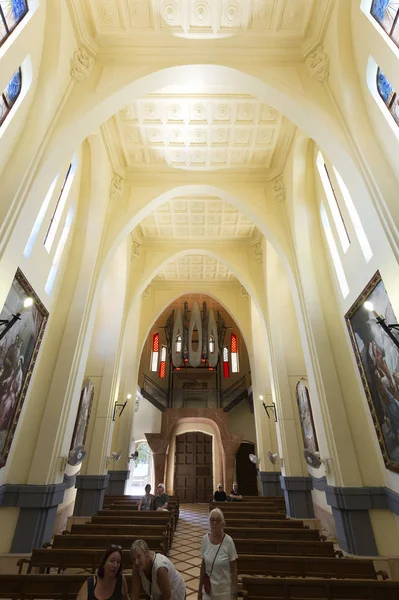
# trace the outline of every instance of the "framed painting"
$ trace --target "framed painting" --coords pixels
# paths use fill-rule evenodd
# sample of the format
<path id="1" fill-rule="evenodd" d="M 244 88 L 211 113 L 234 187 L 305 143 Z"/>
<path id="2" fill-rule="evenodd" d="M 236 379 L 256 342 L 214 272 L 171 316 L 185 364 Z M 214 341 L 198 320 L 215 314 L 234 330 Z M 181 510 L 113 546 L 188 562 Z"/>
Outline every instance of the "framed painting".
<path id="1" fill-rule="evenodd" d="M 70 450 L 79 445 L 84 445 L 86 440 L 87 433 L 90 415 L 94 394 L 94 384 L 89 380 L 84 386 L 81 393 L 77 416 L 75 424 L 74 431 L 72 438 Z"/>
<path id="2" fill-rule="evenodd" d="M 0 341 L 0 467 L 5 466 L 31 378 L 48 318 L 48 312 L 21 271 L 18 268 L 0 315 L 0 320 L 8 320 L 20 312 L 20 317 Z M 23 302 L 28 298 L 33 299 L 33 304 L 27 308 L 23 308 Z M 0 333 L 6 329 L 4 324 L 0 328 Z"/>
<path id="3" fill-rule="evenodd" d="M 379 443 L 386 467 L 390 470 L 399 473 L 399 349 L 378 323 L 375 314 L 383 317 L 387 324 L 396 324 L 397 320 L 379 272 L 377 272 L 345 316 L 355 355 Z M 374 312 L 370 312 L 370 306 L 365 307 L 365 301 L 372 303 Z"/>
<path id="4" fill-rule="evenodd" d="M 299 414 L 304 447 L 304 449 L 313 452 L 318 452 L 319 450 L 317 438 L 314 424 L 311 406 L 309 392 L 307 386 L 303 381 L 299 381 L 296 387 L 296 396 Z"/>

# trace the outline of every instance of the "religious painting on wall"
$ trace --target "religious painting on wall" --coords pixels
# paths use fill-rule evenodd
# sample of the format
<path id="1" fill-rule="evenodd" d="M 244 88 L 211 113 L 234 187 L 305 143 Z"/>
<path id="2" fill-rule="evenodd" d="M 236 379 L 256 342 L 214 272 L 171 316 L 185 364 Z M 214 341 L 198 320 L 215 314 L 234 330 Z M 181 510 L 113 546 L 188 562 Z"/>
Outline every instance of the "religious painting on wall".
<path id="1" fill-rule="evenodd" d="M 18 268 L 0 315 L 0 320 L 10 320 L 16 313 L 21 313 L 19 318 L 0 341 L 0 468 L 6 464 L 7 459 L 26 395 L 48 318 L 48 312 L 20 270 Z M 30 297 L 33 301 L 31 306 L 24 308 L 24 301 Z M 0 333 L 6 329 L 4 323 L 0 328 Z"/>
<path id="2" fill-rule="evenodd" d="M 86 440 L 87 433 L 90 415 L 94 394 L 94 384 L 89 380 L 82 389 L 76 421 L 70 449 L 72 449 L 79 445 L 84 445 Z"/>
<path id="3" fill-rule="evenodd" d="M 345 316 L 365 392 L 385 464 L 388 469 L 399 473 L 399 349 L 376 320 L 379 316 L 384 317 L 386 324 L 396 324 L 397 320 L 379 272 L 377 272 Z"/>
<path id="4" fill-rule="evenodd" d="M 301 427 L 304 446 L 304 449 L 313 452 L 318 452 L 319 449 L 317 439 L 313 418 L 308 388 L 303 381 L 299 381 L 296 387 L 296 396 L 299 413 Z"/>

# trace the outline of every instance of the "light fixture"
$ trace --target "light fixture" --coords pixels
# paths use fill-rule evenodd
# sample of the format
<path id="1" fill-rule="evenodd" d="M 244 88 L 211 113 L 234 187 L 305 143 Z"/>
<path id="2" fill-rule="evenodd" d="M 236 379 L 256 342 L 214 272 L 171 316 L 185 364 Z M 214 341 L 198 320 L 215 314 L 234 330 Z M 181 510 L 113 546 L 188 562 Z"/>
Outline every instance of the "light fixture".
<path id="1" fill-rule="evenodd" d="M 128 392 L 127 397 L 128 400 L 131 399 L 132 395 L 129 393 Z"/>
<path id="2" fill-rule="evenodd" d="M 365 309 L 372 314 L 376 321 L 390 338 L 398 349 L 399 347 L 399 341 L 397 337 L 392 333 L 392 329 L 399 332 L 399 324 L 387 324 L 383 316 L 378 314 L 374 309 L 373 303 L 367 300 L 364 304 Z"/>
<path id="3" fill-rule="evenodd" d="M 4 338 L 8 331 L 14 326 L 16 322 L 20 320 L 22 311 L 27 308 L 33 305 L 33 300 L 30 296 L 24 299 L 22 306 L 17 313 L 12 315 L 11 319 L 0 319 L 0 325 L 4 326 L 4 328 L 0 334 L 0 340 Z"/>
<path id="4" fill-rule="evenodd" d="M 259 398 L 262 402 L 264 398 L 262 395 L 261 396 L 260 394 Z"/>
<path id="5" fill-rule="evenodd" d="M 277 422 L 277 416 L 276 407 L 274 402 L 270 405 L 266 405 L 263 401 L 262 403 L 264 408 L 269 419 L 270 419 L 269 409 L 273 410 L 274 422 Z"/>
<path id="6" fill-rule="evenodd" d="M 127 398 L 124 403 L 121 403 L 115 402 L 114 407 L 112 420 L 114 421 L 116 420 L 117 410 L 118 408 L 122 408 L 121 409 L 118 416 L 120 417 L 122 414 L 127 404 L 128 400 L 132 397 L 130 393 L 128 393 L 126 398 Z"/>

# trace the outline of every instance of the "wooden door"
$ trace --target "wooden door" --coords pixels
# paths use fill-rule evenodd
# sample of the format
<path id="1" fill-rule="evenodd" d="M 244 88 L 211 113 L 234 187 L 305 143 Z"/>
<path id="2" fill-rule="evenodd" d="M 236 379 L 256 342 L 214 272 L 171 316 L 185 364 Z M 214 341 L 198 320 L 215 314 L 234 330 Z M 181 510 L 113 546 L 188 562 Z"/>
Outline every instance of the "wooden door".
<path id="1" fill-rule="evenodd" d="M 194 502 L 207 502 L 213 493 L 213 471 L 212 436 L 197 432 L 191 432 L 177 436 L 176 437 L 175 469 L 174 486 L 174 492 L 179 498 L 181 502 L 193 503 Z"/>
<path id="2" fill-rule="evenodd" d="M 254 448 L 254 444 L 247 442 L 242 442 L 238 450 L 236 456 L 236 470 L 239 489 L 243 495 L 258 495 L 257 476 L 256 465 L 249 460 L 249 454 L 255 454 Z"/>

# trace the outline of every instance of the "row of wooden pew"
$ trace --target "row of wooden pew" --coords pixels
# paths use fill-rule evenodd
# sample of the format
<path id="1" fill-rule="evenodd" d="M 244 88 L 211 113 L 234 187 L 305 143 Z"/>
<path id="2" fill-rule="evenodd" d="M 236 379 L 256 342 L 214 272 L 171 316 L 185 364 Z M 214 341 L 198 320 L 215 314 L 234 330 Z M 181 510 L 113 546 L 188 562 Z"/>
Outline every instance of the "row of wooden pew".
<path id="1" fill-rule="evenodd" d="M 25 600 L 71 600 L 76 598 L 77 593 L 89 574 L 96 571 L 104 551 L 110 544 L 122 546 L 123 563 L 126 570 L 132 569 L 129 552 L 132 542 L 136 539 L 145 539 L 151 550 L 168 554 L 179 515 L 179 503 L 177 498 L 170 498 L 169 511 L 144 511 L 140 513 L 137 509 L 138 499 L 126 497 L 107 497 L 103 509 L 85 523 L 72 525 L 70 530 L 54 537 L 51 544 L 46 544 L 45 548 L 33 549 L 30 558 L 18 561 L 19 575 L 0 575 L 0 599 Z"/>
<path id="2" fill-rule="evenodd" d="M 387 579 L 386 573 L 376 572 L 372 560 L 343 557 L 343 553 L 335 548 L 333 543 L 322 536 L 318 530 L 306 528 L 302 520 L 287 519 L 283 498 L 252 498 L 246 497 L 243 501 L 222 503 L 210 501 L 210 509 L 217 507 L 223 511 L 226 522 L 225 532 L 233 538 L 238 554 L 238 567 L 240 594 L 249 599 L 254 600 L 262 598 L 291 600 L 298 599 L 336 600 L 340 599 L 351 600 L 399 600 L 399 582 L 378 580 L 378 576 Z"/>

